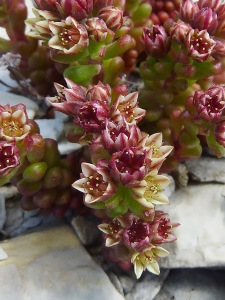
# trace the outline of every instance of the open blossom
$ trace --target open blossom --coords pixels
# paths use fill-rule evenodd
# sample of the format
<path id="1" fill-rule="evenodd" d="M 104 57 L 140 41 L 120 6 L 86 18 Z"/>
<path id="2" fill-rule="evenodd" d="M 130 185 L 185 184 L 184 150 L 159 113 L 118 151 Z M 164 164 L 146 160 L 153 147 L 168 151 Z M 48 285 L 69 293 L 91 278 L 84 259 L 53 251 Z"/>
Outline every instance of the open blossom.
<path id="1" fill-rule="evenodd" d="M 214 48 L 216 44 L 215 40 L 210 37 L 208 32 L 206 30 L 202 30 L 200 31 L 196 29 L 190 29 L 188 33 L 185 41 L 185 45 L 187 48 L 188 55 L 194 60 L 199 62 L 203 62 L 204 61 L 212 54 L 213 48 Z"/>
<path id="2" fill-rule="evenodd" d="M 87 132 L 98 132 L 105 128 L 105 123 L 106 121 L 109 117 L 110 110 L 108 104 L 107 106 L 104 102 L 98 101 L 89 101 L 84 104 L 78 111 L 78 115 L 76 119 L 75 118 L 74 123 L 81 127 Z"/>
<path id="3" fill-rule="evenodd" d="M 216 85 L 214 85 L 211 87 L 205 92 L 201 90 L 200 91 L 196 91 L 193 97 L 193 102 L 196 108 L 197 113 L 200 118 L 206 121 L 210 122 L 214 122 L 219 120 L 224 110 L 225 106 L 225 87 Z"/>
<path id="4" fill-rule="evenodd" d="M 106 241 L 105 243 L 106 247 L 110 247 L 116 245 L 121 242 L 121 240 L 124 228 L 125 223 L 124 225 L 123 217 L 119 216 L 115 218 L 110 222 L 108 223 L 103 223 L 97 226 L 106 236 Z"/>
<path id="5" fill-rule="evenodd" d="M 82 178 L 76 181 L 72 185 L 73 187 L 82 192 L 86 194 L 84 200 L 86 204 L 93 204 L 97 202 L 105 201 L 111 198 L 116 192 L 115 185 L 106 167 L 100 164 L 100 163 L 96 166 L 92 164 L 86 163 L 85 162 L 81 164 L 82 172 Z"/>
<path id="6" fill-rule="evenodd" d="M 49 47 L 63 51 L 66 54 L 77 54 L 88 47 L 89 43 L 87 30 L 86 29 L 84 25 L 80 24 L 73 18 L 70 16 L 60 22 L 52 22 L 54 21 L 49 22 L 49 27 L 52 32 L 53 36 L 48 42 L 49 46 Z"/>
<path id="7" fill-rule="evenodd" d="M 20 164 L 20 155 L 18 147 L 13 143 L 9 143 L 4 141 L 1 141 L 0 144 L 0 174 L 2 177 L 6 176 L 16 167 Z"/>
<path id="8" fill-rule="evenodd" d="M 121 151 L 114 153 L 111 158 L 109 162 L 110 172 L 111 175 L 115 181 L 120 182 L 125 186 L 137 182 L 141 181 L 149 171 L 150 164 L 151 160 L 147 155 L 147 151 L 137 147 L 126 147 Z"/>
<path id="9" fill-rule="evenodd" d="M 149 55 L 154 57 L 155 58 L 161 58 L 165 56 L 168 52 L 170 47 L 169 37 L 163 26 L 155 25 L 151 26 L 153 27 L 143 29 L 142 40 L 143 43 L 146 51 Z"/>
<path id="10" fill-rule="evenodd" d="M 44 10 L 38 10 L 34 8 L 33 7 L 33 12 L 35 16 L 35 18 L 30 18 L 25 21 L 25 22 L 27 26 L 30 30 L 31 31 L 26 34 L 29 36 L 43 40 L 47 40 L 51 38 L 52 35 L 49 26 L 49 21 L 55 21 L 59 20 L 59 15 L 53 12 L 48 11 Z"/>
<path id="11" fill-rule="evenodd" d="M 142 139 L 139 140 L 138 146 L 141 146 L 148 151 L 151 151 L 151 170 L 155 169 L 155 168 L 159 169 L 165 159 L 170 153 L 173 149 L 173 146 L 165 145 L 163 145 L 163 138 L 162 133 L 157 133 L 150 135 L 144 135 Z"/>
<path id="12" fill-rule="evenodd" d="M 159 275 L 160 272 L 159 267 L 157 260 L 161 257 L 165 257 L 169 255 L 168 251 L 161 247 L 151 245 L 150 247 L 146 248 L 143 252 L 139 253 L 138 251 L 134 251 L 132 255 L 131 261 L 134 265 L 135 274 L 139 279 L 143 271 L 147 269 L 150 272 L 154 274 Z"/>
<path id="13" fill-rule="evenodd" d="M 57 83 L 54 84 L 57 92 L 58 93 L 56 96 L 52 97 L 47 97 L 46 100 L 50 102 L 53 107 L 57 110 L 62 112 L 68 115 L 73 115 L 73 116 L 77 115 L 78 111 L 78 109 L 82 107 L 83 104 L 86 100 L 86 89 L 83 87 L 77 84 L 66 78 L 65 79 L 67 83 L 68 87 L 68 88 L 65 87 Z"/>
<path id="14" fill-rule="evenodd" d="M 144 181 L 145 183 L 145 189 L 143 193 L 143 197 L 137 198 L 136 198 L 139 203 L 145 207 L 152 208 L 153 208 L 155 204 L 169 204 L 169 200 L 167 196 L 162 192 L 164 192 L 164 188 L 170 183 L 170 179 L 168 177 L 161 175 L 157 175 L 157 170 L 154 170 L 148 174 L 144 179 L 143 186 L 144 188 Z"/>
<path id="15" fill-rule="evenodd" d="M 31 128 L 27 123 L 28 123 L 28 117 L 26 111 L 26 107 L 22 104 L 18 104 L 14 106 L 10 106 L 8 103 L 7 105 L 3 106 L 0 105 L 0 137 L 2 140 L 11 141 L 20 141 L 26 137 L 29 133 Z"/>
<path id="16" fill-rule="evenodd" d="M 135 250 L 139 252 L 142 252 L 145 248 L 149 247 L 152 239 L 155 233 L 155 229 L 157 228 L 157 224 L 155 227 L 154 223 L 152 227 L 150 223 L 149 223 L 132 214 L 127 215 L 129 216 L 125 216 L 126 224 L 126 225 L 123 232 L 122 239 L 124 244 L 130 249 Z"/>
<path id="17" fill-rule="evenodd" d="M 138 101 L 137 103 L 138 96 L 138 92 L 135 92 L 131 93 L 126 96 L 120 95 L 117 99 L 112 107 L 111 117 L 113 121 L 118 122 L 124 117 L 128 123 L 137 123 L 142 120 L 145 115 L 145 110 L 138 107 Z"/>
<path id="18" fill-rule="evenodd" d="M 153 221 L 151 225 L 153 226 L 154 223 L 155 227 L 155 233 L 153 237 L 152 238 L 152 243 L 155 244 L 160 244 L 165 243 L 172 242 L 176 240 L 176 237 L 173 235 L 172 230 L 180 225 L 179 223 L 171 222 L 168 214 L 163 212 L 164 211 L 155 211 L 154 221 Z"/>

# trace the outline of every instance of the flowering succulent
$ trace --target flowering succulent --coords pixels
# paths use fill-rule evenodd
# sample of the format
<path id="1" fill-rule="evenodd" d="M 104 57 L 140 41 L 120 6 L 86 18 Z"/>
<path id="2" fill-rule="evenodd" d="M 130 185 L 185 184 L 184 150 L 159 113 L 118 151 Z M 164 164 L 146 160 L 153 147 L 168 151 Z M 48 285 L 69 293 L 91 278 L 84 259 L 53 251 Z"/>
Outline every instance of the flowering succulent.
<path id="1" fill-rule="evenodd" d="M 53 36 L 49 41 L 48 43 L 50 47 L 56 49 L 61 50 L 66 54 L 77 54 L 86 48 L 87 48 L 89 43 L 87 30 L 86 29 L 84 25 L 80 24 L 73 18 L 70 16 L 60 22 L 55 22 L 53 21 L 49 22 L 49 27 L 52 32 Z"/>
<path id="2" fill-rule="evenodd" d="M 225 91 L 224 87 L 215 85 L 212 85 L 206 92 L 199 90 L 201 91 L 196 91 L 193 97 L 193 102 L 196 108 L 197 113 L 200 118 L 206 121 L 211 122 L 219 121 L 225 107 Z"/>
<path id="3" fill-rule="evenodd" d="M 25 106 L 22 104 L 17 104 L 19 105 L 11 106 L 10 108 L 10 105 L 0 106 L 0 135 L 1 139 L 2 139 L 9 142 L 14 141 L 20 141 L 22 140 L 28 135 L 31 128 L 28 124 L 28 119 Z"/>

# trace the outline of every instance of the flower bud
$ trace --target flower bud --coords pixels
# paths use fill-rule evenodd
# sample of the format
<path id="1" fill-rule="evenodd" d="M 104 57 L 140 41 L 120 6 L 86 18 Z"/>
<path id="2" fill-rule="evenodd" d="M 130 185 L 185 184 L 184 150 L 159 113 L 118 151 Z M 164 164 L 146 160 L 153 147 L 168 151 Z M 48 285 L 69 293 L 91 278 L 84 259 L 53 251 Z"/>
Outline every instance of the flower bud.
<path id="1" fill-rule="evenodd" d="M 214 85 L 212 87 L 208 89 L 209 90 L 205 92 L 203 91 L 196 91 L 193 97 L 193 102 L 196 108 L 199 117 L 204 120 L 210 122 L 217 122 L 220 118 L 222 114 L 225 107 L 225 87 Z"/>
<path id="2" fill-rule="evenodd" d="M 88 15 L 92 12 L 93 6 L 93 0 L 57 0 L 56 6 L 61 15 L 62 15 L 65 17 L 66 17 L 70 16 L 74 18 L 78 21 L 80 21 L 88 17 Z"/>
<path id="3" fill-rule="evenodd" d="M 94 41 L 97 42 L 103 41 L 106 38 L 107 34 L 107 28 L 106 23 L 101 19 L 96 17 L 94 18 L 90 18 L 86 21 L 85 26 L 88 32 L 89 38 Z"/>
<path id="4" fill-rule="evenodd" d="M 143 29 L 142 40 L 143 43 L 146 51 L 148 55 L 152 56 L 155 58 L 161 58 L 165 56 L 168 53 L 170 46 L 168 35 L 163 27 L 158 25 L 149 28 L 145 28 Z"/>
<path id="5" fill-rule="evenodd" d="M 199 8 L 197 4 L 191 0 L 187 0 L 183 3 L 182 4 L 180 10 L 180 17 L 182 21 L 189 23 L 191 23 L 193 18 L 199 10 Z M 210 8 L 210 5 L 209 6 Z"/>
<path id="6" fill-rule="evenodd" d="M 36 4 L 39 9 L 44 10 L 50 11 L 57 12 L 56 5 L 54 4 L 58 1 L 56 0 L 34 0 Z"/>
<path id="7" fill-rule="evenodd" d="M 96 85 L 92 85 L 94 86 L 89 87 L 86 97 L 88 101 L 97 101 L 95 100 L 102 102 L 109 104 L 110 104 L 111 100 L 111 89 L 109 85 L 108 84 L 104 84 L 101 82 L 100 82 Z"/>
<path id="8" fill-rule="evenodd" d="M 103 8 L 99 11 L 98 17 L 104 20 L 104 21 L 109 29 L 114 30 L 120 29 L 123 24 L 123 11 L 118 8 L 112 6 L 108 6 Z"/>
<path id="9" fill-rule="evenodd" d="M 195 28 L 196 28 L 200 30 L 207 30 L 207 32 L 211 35 L 213 35 L 217 28 L 218 24 L 217 16 L 216 12 L 211 9 L 210 7 L 205 7 L 207 8 L 203 8 L 194 16 L 192 25 L 194 29 Z"/>
<path id="10" fill-rule="evenodd" d="M 191 26 L 187 23 L 183 22 L 179 20 L 177 21 L 179 22 L 174 22 L 171 27 L 170 29 L 171 35 L 172 40 L 175 42 L 179 44 L 183 44 L 185 41 L 187 34 L 191 28 Z"/>

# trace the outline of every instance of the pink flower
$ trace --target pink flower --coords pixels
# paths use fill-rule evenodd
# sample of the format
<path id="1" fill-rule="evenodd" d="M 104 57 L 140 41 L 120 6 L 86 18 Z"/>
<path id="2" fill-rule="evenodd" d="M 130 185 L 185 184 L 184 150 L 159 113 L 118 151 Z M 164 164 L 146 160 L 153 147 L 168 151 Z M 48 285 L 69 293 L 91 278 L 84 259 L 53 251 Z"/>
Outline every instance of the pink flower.
<path id="1" fill-rule="evenodd" d="M 93 5 L 93 0 L 57 0 L 56 6 L 58 10 L 63 17 L 67 17 L 70 16 L 74 18 L 78 21 L 80 21 L 88 17 L 88 15 L 92 13 Z"/>
<path id="2" fill-rule="evenodd" d="M 56 22 L 50 21 L 49 23 L 49 27 L 52 32 L 53 36 L 49 41 L 48 43 L 49 47 L 63 51 L 66 54 L 77 54 L 88 47 L 89 43 L 87 30 L 86 29 L 84 25 L 80 24 L 73 18 L 70 16 L 60 22 Z"/>
<path id="3" fill-rule="evenodd" d="M 207 32 L 211 35 L 213 35 L 216 30 L 218 25 L 218 21 L 216 12 L 211 8 L 209 7 L 204 7 L 206 8 L 202 8 L 193 18 L 193 20 L 192 24 L 193 28 L 197 28 L 199 30 L 207 30 Z"/>
<path id="4" fill-rule="evenodd" d="M 126 147 L 121 151 L 114 153 L 111 158 L 109 162 L 109 166 L 111 170 L 110 173 L 114 180 L 121 183 L 125 186 L 137 182 L 141 181 L 149 171 L 150 164 L 150 160 L 147 156 L 146 150 L 136 147 Z"/>
<path id="5" fill-rule="evenodd" d="M 179 44 L 184 44 L 185 40 L 186 40 L 187 34 L 191 28 L 191 26 L 187 23 L 183 22 L 180 20 L 176 21 L 178 22 L 173 22 L 173 23 L 170 29 L 171 35 L 171 39 L 175 42 Z"/>
<path id="6" fill-rule="evenodd" d="M 123 243 L 130 249 L 135 250 L 139 252 L 142 252 L 145 248 L 149 247 L 152 239 L 155 233 L 154 228 L 154 226 L 151 226 L 150 223 L 146 222 L 138 217 L 132 214 L 128 214 L 130 215 L 125 216 L 126 224 L 122 235 Z"/>
<path id="7" fill-rule="evenodd" d="M 191 24 L 193 19 L 199 10 L 198 4 L 197 3 L 192 1 L 193 0 L 186 0 L 181 4 L 180 13 L 180 17 L 182 21 L 186 22 Z M 210 5 L 209 6 L 210 8 Z"/>
<path id="8" fill-rule="evenodd" d="M 152 56 L 155 58 L 161 58 L 165 56 L 168 52 L 170 47 L 169 37 L 163 26 L 155 25 L 151 26 L 153 27 L 143 29 L 142 40 L 145 49 L 148 55 Z"/>
<path id="9" fill-rule="evenodd" d="M 173 235 L 172 230 L 180 225 L 179 223 L 175 223 L 170 221 L 169 216 L 168 214 L 163 212 L 164 211 L 156 211 L 155 214 L 154 220 L 151 225 L 155 225 L 155 233 L 152 239 L 152 243 L 155 244 L 160 244 L 165 243 L 172 242 L 176 240 L 176 237 Z"/>
<path id="10" fill-rule="evenodd" d="M 14 106 L 10 106 L 8 103 L 7 105 L 3 106 L 0 105 L 0 139 L 2 139 L 10 142 L 13 141 L 20 141 L 24 139 L 29 133 L 31 128 L 28 124 L 28 117 L 26 111 L 26 107 L 22 104 L 18 104 Z"/>
<path id="11" fill-rule="evenodd" d="M 104 129 L 106 121 L 109 117 L 110 110 L 108 106 L 109 105 L 104 104 L 104 102 L 96 101 L 89 101 L 84 104 L 78 111 L 78 115 L 77 119 L 74 120 L 74 123 L 81 127 L 87 132 L 98 132 Z"/>
<path id="12" fill-rule="evenodd" d="M 222 114 L 225 107 L 225 87 L 220 86 L 216 85 L 214 85 L 208 89 L 209 90 L 205 92 L 201 90 L 200 91 L 196 91 L 193 97 L 193 102 L 195 106 L 198 116 L 202 119 L 209 122 L 215 122 L 219 120 Z"/>
<path id="13" fill-rule="evenodd" d="M 2 141 L 0 143 L 0 175 L 3 177 L 7 176 L 11 171 L 15 169 L 20 163 L 20 155 L 18 147 L 13 143 L 9 143 Z"/>
<path id="14" fill-rule="evenodd" d="M 115 194 L 116 190 L 115 185 L 111 177 L 107 168 L 100 163 L 96 166 L 92 164 L 86 163 L 85 162 L 81 164 L 82 172 L 82 178 L 76 181 L 72 185 L 73 187 L 82 192 L 86 194 L 84 200 L 87 205 L 108 200 Z"/>
<path id="15" fill-rule="evenodd" d="M 216 42 L 209 35 L 209 33 L 205 30 L 200 31 L 196 29 L 192 29 L 188 32 L 185 43 L 187 48 L 188 55 L 194 60 L 200 62 L 202 62 L 206 60 L 212 53 L 214 46 L 215 48 Z"/>
<path id="16" fill-rule="evenodd" d="M 57 83 L 55 83 L 55 87 L 57 91 L 58 95 L 54 97 L 47 97 L 46 100 L 50 102 L 53 107 L 57 110 L 62 112 L 68 115 L 71 115 L 76 116 L 78 112 L 78 109 L 82 107 L 82 106 L 86 100 L 86 89 L 83 87 L 78 85 L 70 80 L 66 78 L 65 79 L 67 83 L 68 87 L 68 88 L 65 87 Z"/>
<path id="17" fill-rule="evenodd" d="M 105 242 L 106 247 L 109 247 L 114 246 L 121 242 L 121 240 L 123 232 L 124 223 L 123 222 L 123 217 L 115 217 L 111 222 L 107 223 L 103 223 L 99 225 L 98 226 L 98 227 L 102 232 L 106 234 L 106 244 Z"/>

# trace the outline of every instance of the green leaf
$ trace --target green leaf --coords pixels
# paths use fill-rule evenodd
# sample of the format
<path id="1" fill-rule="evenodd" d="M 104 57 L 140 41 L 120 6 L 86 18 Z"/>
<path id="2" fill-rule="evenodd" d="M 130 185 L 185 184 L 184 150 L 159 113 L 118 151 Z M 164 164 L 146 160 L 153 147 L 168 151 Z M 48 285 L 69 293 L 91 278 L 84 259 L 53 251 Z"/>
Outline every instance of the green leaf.
<path id="1" fill-rule="evenodd" d="M 78 84 L 86 87 L 91 84 L 92 84 L 92 80 L 95 75 L 99 74 L 99 73 L 101 69 L 101 65 L 95 64 L 91 65 L 86 65 L 72 66 L 68 68 L 64 71 L 64 77 L 69 79 Z"/>
<path id="2" fill-rule="evenodd" d="M 81 59 L 89 55 L 88 49 L 85 49 L 85 50 L 75 55 L 73 54 L 66 54 L 61 51 L 50 50 L 52 51 L 50 52 L 52 60 L 54 60 L 54 61 L 66 64 L 70 64 L 76 62 Z"/>
<path id="3" fill-rule="evenodd" d="M 206 135 L 206 140 L 209 148 L 216 154 L 218 158 L 220 158 L 224 156 L 225 156 L 225 147 L 220 144 L 216 141 L 215 136 L 213 130 L 211 130 L 209 135 L 207 137 Z"/>

